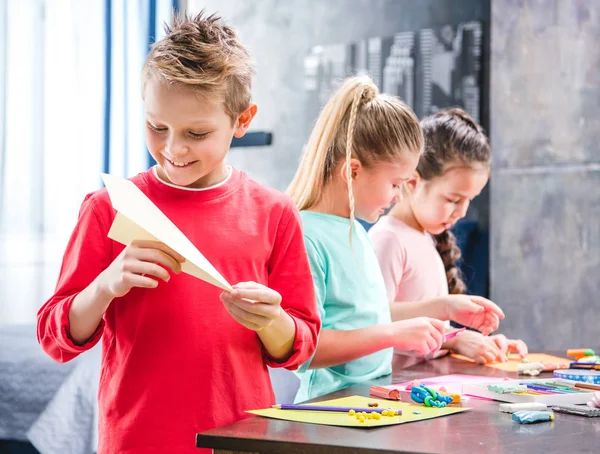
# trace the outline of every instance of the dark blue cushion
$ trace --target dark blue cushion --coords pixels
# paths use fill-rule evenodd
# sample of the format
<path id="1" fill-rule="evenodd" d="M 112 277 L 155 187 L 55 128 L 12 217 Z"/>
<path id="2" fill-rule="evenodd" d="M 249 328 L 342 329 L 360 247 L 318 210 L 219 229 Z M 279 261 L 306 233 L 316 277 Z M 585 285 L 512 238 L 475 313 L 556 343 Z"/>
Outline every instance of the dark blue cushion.
<path id="1" fill-rule="evenodd" d="M 480 228 L 476 221 L 466 220 L 461 220 L 453 227 L 452 231 L 456 237 L 458 246 L 461 250 L 462 256 L 458 264 L 461 270 L 463 279 L 467 287 L 467 293 L 470 294 L 488 297 L 489 293 L 489 232 Z"/>

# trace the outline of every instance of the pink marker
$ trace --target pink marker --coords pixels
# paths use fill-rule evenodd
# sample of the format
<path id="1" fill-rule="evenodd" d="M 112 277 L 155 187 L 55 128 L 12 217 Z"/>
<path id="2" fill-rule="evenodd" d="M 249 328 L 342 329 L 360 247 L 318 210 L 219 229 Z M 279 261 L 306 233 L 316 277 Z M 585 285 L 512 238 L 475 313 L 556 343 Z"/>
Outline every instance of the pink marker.
<path id="1" fill-rule="evenodd" d="M 462 327 L 464 328 L 457 329 L 453 331 L 449 332 L 444 335 L 444 342 L 446 342 L 452 339 L 464 331 L 465 331 L 466 328 Z"/>

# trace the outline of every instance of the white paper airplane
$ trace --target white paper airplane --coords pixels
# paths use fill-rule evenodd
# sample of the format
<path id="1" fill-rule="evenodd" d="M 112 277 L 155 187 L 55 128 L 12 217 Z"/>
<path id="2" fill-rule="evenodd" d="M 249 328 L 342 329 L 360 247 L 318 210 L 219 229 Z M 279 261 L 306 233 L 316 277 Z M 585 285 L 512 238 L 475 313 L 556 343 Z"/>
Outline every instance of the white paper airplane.
<path id="1" fill-rule="evenodd" d="M 230 292 L 233 288 L 181 231 L 160 210 L 135 184 L 128 180 L 106 174 L 102 174 L 103 181 L 108 191 L 113 208 L 118 212 L 109 232 L 108 237 L 126 246 L 134 240 L 150 240 L 162 242 L 184 257 L 186 261 L 181 264 L 182 271 Z"/>

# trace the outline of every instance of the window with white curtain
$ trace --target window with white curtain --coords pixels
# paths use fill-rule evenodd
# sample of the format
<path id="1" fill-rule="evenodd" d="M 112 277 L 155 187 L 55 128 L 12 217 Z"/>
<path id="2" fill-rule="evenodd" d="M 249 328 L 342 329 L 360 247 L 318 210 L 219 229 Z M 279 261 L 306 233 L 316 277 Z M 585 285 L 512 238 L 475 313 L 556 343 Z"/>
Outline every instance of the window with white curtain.
<path id="1" fill-rule="evenodd" d="M 38 309 L 53 291 L 66 243 L 76 222 L 79 209 L 85 195 L 101 187 L 101 175 L 108 157 L 110 173 L 121 176 L 132 176 L 148 168 L 150 160 L 144 144 L 140 73 L 149 43 L 149 34 L 161 35 L 163 22 L 170 20 L 172 9 L 177 3 L 171 0 L 0 0 L 0 323 L 33 323 Z"/>

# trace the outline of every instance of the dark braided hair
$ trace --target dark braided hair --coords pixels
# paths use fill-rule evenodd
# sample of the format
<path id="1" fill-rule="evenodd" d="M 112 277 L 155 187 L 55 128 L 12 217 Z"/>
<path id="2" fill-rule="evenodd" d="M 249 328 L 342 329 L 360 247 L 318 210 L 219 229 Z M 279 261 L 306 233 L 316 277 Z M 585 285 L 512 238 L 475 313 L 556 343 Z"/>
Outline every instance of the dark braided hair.
<path id="1" fill-rule="evenodd" d="M 475 162 L 489 166 L 491 162 L 491 153 L 489 141 L 482 127 L 470 116 L 463 110 L 459 108 L 449 108 L 425 118 L 421 122 L 425 140 L 424 152 L 421 156 L 416 170 L 425 181 L 444 174 L 447 163 L 456 162 L 469 166 Z M 451 231 L 447 230 L 435 236 L 436 247 L 442 259 L 445 268 L 450 294 L 460 294 L 466 290 L 466 286 L 461 277 L 460 269 L 455 265 L 461 255 L 454 235 Z"/>

